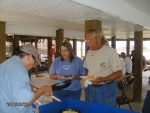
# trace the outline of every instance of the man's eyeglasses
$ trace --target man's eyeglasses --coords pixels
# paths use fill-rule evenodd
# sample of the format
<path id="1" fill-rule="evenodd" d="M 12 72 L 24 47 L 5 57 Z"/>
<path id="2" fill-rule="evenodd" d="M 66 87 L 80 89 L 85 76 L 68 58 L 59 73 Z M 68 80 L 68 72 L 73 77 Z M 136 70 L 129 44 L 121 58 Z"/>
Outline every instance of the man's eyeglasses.
<path id="1" fill-rule="evenodd" d="M 32 54 L 32 58 L 36 61 L 36 59 Z"/>
<path id="2" fill-rule="evenodd" d="M 33 60 L 35 61 L 35 65 L 38 65 L 35 57 L 32 55 Z"/>
<path id="3" fill-rule="evenodd" d="M 94 37 L 93 37 L 89 39 L 85 39 L 86 44 L 87 42 L 91 42 L 92 40 L 97 38 L 97 36 L 96 36 Z"/>
<path id="4" fill-rule="evenodd" d="M 93 38 L 87 39 L 85 40 L 86 44 L 88 42 L 90 42 L 95 38 L 91 37 Z"/>

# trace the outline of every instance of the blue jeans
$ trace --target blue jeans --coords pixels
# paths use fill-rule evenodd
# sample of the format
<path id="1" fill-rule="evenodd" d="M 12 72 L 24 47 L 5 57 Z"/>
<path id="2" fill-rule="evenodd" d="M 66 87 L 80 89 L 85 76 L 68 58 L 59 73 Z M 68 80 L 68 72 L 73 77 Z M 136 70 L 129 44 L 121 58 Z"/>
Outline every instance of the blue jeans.
<path id="1" fill-rule="evenodd" d="M 65 98 L 71 98 L 80 100 L 81 94 L 81 89 L 76 91 L 64 90 L 59 90 L 53 91 L 53 95 L 60 99 L 61 100 Z M 55 101 L 54 99 L 53 101 Z"/>
<path id="2" fill-rule="evenodd" d="M 92 85 L 90 85 L 85 89 L 86 99 L 88 102 L 96 103 L 98 104 L 102 104 L 104 105 L 116 107 L 116 96 L 118 92 L 118 83 L 117 85 L 116 81 L 114 81 L 110 83 L 109 84 L 105 83 L 100 86 L 96 86 L 96 87 Z"/>
<path id="3" fill-rule="evenodd" d="M 142 113 L 150 113 L 150 90 L 148 90 L 146 96 L 143 106 Z"/>

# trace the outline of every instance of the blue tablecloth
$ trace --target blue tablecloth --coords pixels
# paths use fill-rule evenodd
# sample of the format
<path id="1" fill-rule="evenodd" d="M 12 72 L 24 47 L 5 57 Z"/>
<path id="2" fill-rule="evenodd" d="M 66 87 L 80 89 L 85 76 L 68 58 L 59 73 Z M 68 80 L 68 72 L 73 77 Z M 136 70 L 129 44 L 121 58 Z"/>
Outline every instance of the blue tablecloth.
<path id="1" fill-rule="evenodd" d="M 64 99 L 60 102 L 54 102 L 44 105 L 40 106 L 39 108 L 39 112 L 42 113 L 60 113 L 61 110 L 67 108 L 75 108 L 80 110 L 81 112 L 82 113 L 137 113 L 139 112 L 135 112 L 127 110 L 116 108 L 102 105 L 91 103 L 83 101 L 71 99 L 69 98 L 65 98 L 67 99 Z"/>

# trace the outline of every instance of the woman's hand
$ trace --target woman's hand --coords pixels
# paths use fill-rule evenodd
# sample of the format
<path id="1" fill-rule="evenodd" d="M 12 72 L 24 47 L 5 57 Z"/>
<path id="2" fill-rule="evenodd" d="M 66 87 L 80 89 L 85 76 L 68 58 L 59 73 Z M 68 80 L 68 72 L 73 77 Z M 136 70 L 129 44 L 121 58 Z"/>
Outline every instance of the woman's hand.
<path id="1" fill-rule="evenodd" d="M 59 80 L 63 80 L 63 79 L 61 75 L 57 75 L 57 79 Z"/>

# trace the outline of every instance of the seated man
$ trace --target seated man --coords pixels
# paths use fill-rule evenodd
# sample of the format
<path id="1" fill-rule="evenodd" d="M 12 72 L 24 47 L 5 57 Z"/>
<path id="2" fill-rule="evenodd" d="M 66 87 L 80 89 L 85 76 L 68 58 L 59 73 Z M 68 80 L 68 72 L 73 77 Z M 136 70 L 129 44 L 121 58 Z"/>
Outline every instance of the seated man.
<path id="1" fill-rule="evenodd" d="M 131 73 L 132 73 L 132 62 L 130 58 L 128 57 L 127 56 L 124 52 L 121 52 L 121 57 L 125 65 L 126 69 L 126 74 L 124 75 L 127 75 Z"/>
<path id="2" fill-rule="evenodd" d="M 132 62 L 130 58 L 128 57 L 127 56 L 124 52 L 121 52 L 121 57 L 124 63 L 126 68 L 126 72 L 125 75 L 128 75 L 132 73 Z M 129 86 L 128 85 L 133 83 L 133 78 L 130 77 L 126 79 L 125 86 Z"/>

